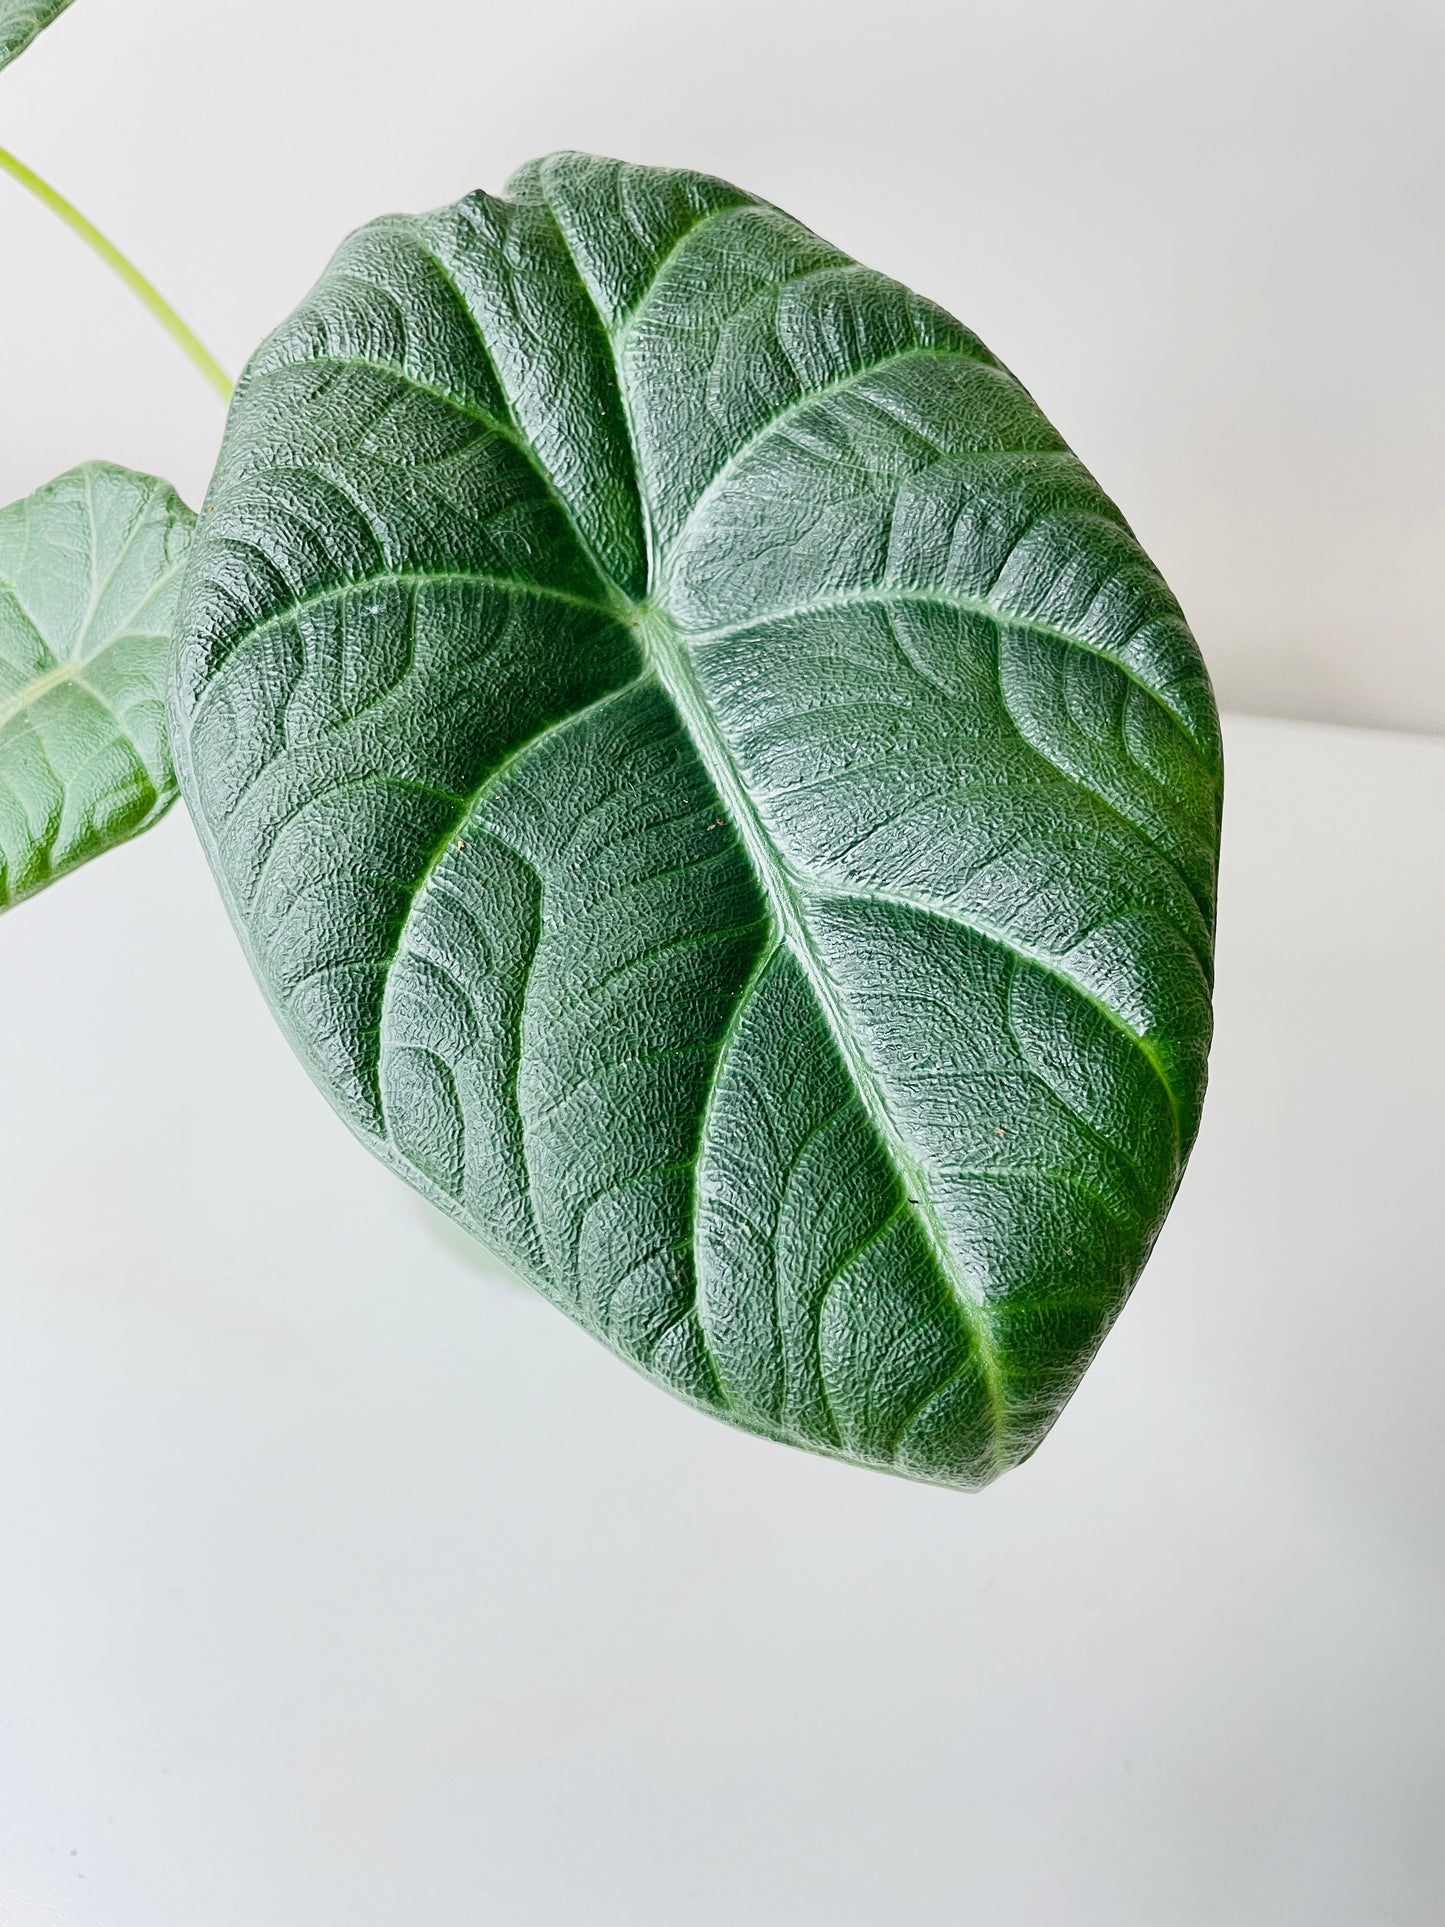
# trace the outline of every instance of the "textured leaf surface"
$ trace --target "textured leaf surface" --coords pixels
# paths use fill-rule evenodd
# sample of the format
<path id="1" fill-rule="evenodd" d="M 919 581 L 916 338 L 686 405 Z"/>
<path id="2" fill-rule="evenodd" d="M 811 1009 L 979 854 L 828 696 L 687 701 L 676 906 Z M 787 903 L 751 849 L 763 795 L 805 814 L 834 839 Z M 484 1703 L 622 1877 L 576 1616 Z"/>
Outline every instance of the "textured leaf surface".
<path id="1" fill-rule="evenodd" d="M 751 1430 L 917 1477 L 973 1486 L 1030 1452 L 1068 1395 L 1147 1256 L 1194 1132 L 1204 1087 L 1220 766 L 1209 682 L 1175 603 L 1115 510 L 1019 386 L 965 327 L 723 182 L 563 153 L 431 217 L 383 219 L 347 242 L 310 298 L 256 355 L 238 395 L 184 594 L 173 714 L 182 782 L 262 984 L 320 1085 L 365 1140 L 591 1331 L 671 1390 Z"/>
<path id="2" fill-rule="evenodd" d="M 155 823 L 177 793 L 164 714 L 173 620 L 180 574 L 194 518 L 167 483 L 98 462 L 77 468 L 0 512 L 0 909 Z"/>
<path id="3" fill-rule="evenodd" d="M 71 0 L 0 0 L 0 68 L 5 67 L 27 48 L 36 37 L 71 4 Z"/>

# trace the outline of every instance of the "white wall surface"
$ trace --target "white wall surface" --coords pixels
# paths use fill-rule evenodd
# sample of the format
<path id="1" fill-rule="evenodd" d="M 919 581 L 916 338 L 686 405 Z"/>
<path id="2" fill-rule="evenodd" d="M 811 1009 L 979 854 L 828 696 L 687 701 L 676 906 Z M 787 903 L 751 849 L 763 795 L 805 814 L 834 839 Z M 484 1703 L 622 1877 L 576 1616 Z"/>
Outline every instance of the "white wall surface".
<path id="1" fill-rule="evenodd" d="M 1316 726 L 1232 721 L 1214 1081 L 1197 1155 L 1144 1282 L 1038 1458 L 976 1500 L 908 1486 L 746 1439 L 668 1402 L 490 1265 L 347 1137 L 288 1054 L 245 968 L 183 814 L 4 920 L 0 957 L 0 1927 L 1092 1927 L 1435 1927 L 1445 1883 L 1445 1525 L 1442 1422 L 1445 742 Z M 1226 701 L 1239 708 L 1445 731 L 1443 245 L 1445 13 L 1437 0 L 996 0 L 515 0 L 80 0 L 0 82 L 0 136 L 131 248 L 233 369 L 312 281 L 342 232 L 383 209 L 434 205 L 563 144 L 733 176 L 960 313 L 1014 366 L 1127 512 L 1186 603 Z M 199 499 L 220 433 L 219 405 L 135 305 L 38 206 L 0 179 L 0 500 L 97 454 L 160 471 Z"/>
<path id="2" fill-rule="evenodd" d="M 1437 1927 L 1445 1884 L 1445 1510 L 1441 1504 L 1445 1119 L 1445 895 L 1426 889 L 1445 812 L 1445 743 L 1279 723 L 1233 724 L 1214 1083 L 1195 1159 L 1150 1267 L 1074 1400 L 1036 1458 L 977 1498 L 914 1486 L 753 1440 L 674 1404 L 490 1264 L 350 1139 L 309 1084 L 261 1004 L 183 815 L 5 918 L 0 971 L 6 1042 L 0 1117 L 0 1911 L 2 1927 L 1186 1927 Z"/>
<path id="3" fill-rule="evenodd" d="M 436 205 L 558 145 L 707 169 L 736 179 L 961 314 L 1014 367 L 1127 513 L 1182 598 L 1230 707 L 1413 729 L 1445 729 L 1445 357 L 1439 348 L 1445 303 L 1445 7 L 1435 0 L 641 0 L 80 0 L 0 82 L 0 140 L 50 176 L 136 255 L 233 369 L 305 291 L 343 232 L 380 211 Z M 219 435 L 219 407 L 125 293 L 11 183 L 0 181 L 0 500 L 96 454 L 156 469 L 199 498 Z"/>

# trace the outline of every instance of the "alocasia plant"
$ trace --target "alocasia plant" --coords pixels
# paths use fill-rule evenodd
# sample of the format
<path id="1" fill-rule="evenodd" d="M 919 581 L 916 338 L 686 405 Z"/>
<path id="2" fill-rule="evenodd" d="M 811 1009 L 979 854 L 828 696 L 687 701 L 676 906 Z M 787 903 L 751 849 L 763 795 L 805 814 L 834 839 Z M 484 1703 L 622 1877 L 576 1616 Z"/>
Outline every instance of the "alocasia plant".
<path id="1" fill-rule="evenodd" d="M 754 1432 L 920 1479 L 975 1487 L 1029 1454 L 1066 1400 L 1145 1261 L 1193 1142 L 1204 1085 L 1221 771 L 1209 682 L 1176 604 L 1116 510 L 1012 377 L 965 327 L 768 205 L 709 177 L 563 154 L 525 168 L 501 200 L 478 193 L 433 216 L 383 219 L 348 240 L 310 298 L 258 351 L 241 381 L 178 601 L 170 714 L 178 776 L 252 964 L 285 1029 L 337 1111 L 380 1156 L 612 1349 L 676 1394 Z"/>
<path id="2" fill-rule="evenodd" d="M 193 516 L 165 483 L 97 462 L 68 473 L 0 513 L 0 908 L 155 822 L 174 799 L 175 784 L 164 717 L 174 603 Z"/>
<path id="3" fill-rule="evenodd" d="M 194 517 L 167 484 L 105 463 L 89 463 L 0 511 L 0 910 L 158 821 L 177 794 L 163 711 L 177 580 Z M 231 386 L 206 349 L 148 280 L 80 211 L 9 151 L 0 147 L 0 166 L 68 225 L 125 281 L 222 394 Z M 0 70 L 71 4 L 71 0 L 0 0 Z"/>

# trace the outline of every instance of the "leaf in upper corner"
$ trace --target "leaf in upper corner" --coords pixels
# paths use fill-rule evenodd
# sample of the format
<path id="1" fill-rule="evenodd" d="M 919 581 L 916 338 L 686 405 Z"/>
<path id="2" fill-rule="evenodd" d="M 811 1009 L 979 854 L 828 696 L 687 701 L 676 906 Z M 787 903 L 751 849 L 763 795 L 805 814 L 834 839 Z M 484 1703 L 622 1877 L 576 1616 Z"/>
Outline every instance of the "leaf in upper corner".
<path id="1" fill-rule="evenodd" d="M 182 785 L 261 983 L 320 1087 L 365 1141 L 607 1345 L 681 1397 L 754 1432 L 915 1477 L 971 1487 L 1027 1456 L 1057 1414 L 1135 1281 L 1180 1177 L 1205 1087 L 1220 779 L 1217 723 L 1206 674 L 1176 603 L 1114 507 L 1013 378 L 966 327 L 747 194 L 708 177 L 562 154 L 523 170 L 503 200 L 478 193 L 429 217 L 384 219 L 349 239 L 309 299 L 256 354 L 238 394 L 183 592 L 171 716 Z"/>
<path id="2" fill-rule="evenodd" d="M 176 591 L 194 517 L 167 483 L 107 464 L 93 463 L 74 469 L 0 512 L 0 910 L 26 897 L 81 863 L 150 827 L 175 799 L 175 780 L 167 736 L 165 702 Z"/>
<path id="3" fill-rule="evenodd" d="M 35 38 L 71 4 L 71 0 L 0 0 L 0 69 L 4 68 L 27 48 Z"/>

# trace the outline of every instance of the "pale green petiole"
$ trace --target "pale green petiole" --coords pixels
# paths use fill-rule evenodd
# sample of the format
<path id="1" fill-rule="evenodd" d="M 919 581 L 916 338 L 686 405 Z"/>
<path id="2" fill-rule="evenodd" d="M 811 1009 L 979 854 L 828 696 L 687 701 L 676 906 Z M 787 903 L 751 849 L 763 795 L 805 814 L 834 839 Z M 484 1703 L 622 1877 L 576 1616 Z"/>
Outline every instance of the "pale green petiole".
<path id="1" fill-rule="evenodd" d="M 122 281 L 171 336 L 223 400 L 230 401 L 234 385 L 211 353 L 141 271 L 63 195 L 6 149 L 0 147 L 0 168 L 21 184 L 77 234 Z"/>

